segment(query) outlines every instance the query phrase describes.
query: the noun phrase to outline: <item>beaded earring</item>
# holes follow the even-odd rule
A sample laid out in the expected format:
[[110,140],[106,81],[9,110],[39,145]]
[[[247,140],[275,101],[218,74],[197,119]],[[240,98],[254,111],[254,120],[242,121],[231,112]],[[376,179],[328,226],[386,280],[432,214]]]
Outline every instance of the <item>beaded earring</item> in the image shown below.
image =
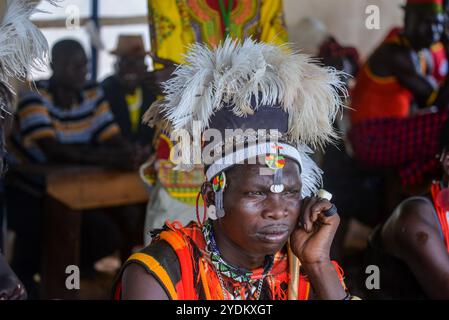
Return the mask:
[[209,206],[208,208],[208,212],[211,211],[211,215],[216,217],[214,218],[217,218],[215,219],[224,217],[225,211],[224,213],[223,198],[223,192],[226,186],[226,176],[224,172],[222,172],[214,177],[212,181],[212,186],[215,193],[215,206]]

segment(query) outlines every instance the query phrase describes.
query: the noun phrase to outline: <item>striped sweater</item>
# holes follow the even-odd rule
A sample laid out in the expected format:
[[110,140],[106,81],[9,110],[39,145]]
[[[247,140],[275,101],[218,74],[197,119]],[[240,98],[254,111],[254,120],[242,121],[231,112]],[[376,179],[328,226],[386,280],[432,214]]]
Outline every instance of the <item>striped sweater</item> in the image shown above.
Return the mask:
[[53,138],[62,144],[99,144],[120,133],[118,126],[100,87],[95,84],[88,85],[79,95],[79,103],[68,109],[59,108],[55,103],[52,91],[51,80],[37,82],[37,90],[22,94],[19,100],[14,127],[10,141],[9,150],[13,155],[13,163],[22,163],[26,162],[39,163],[46,163],[46,157],[36,143],[40,138]]

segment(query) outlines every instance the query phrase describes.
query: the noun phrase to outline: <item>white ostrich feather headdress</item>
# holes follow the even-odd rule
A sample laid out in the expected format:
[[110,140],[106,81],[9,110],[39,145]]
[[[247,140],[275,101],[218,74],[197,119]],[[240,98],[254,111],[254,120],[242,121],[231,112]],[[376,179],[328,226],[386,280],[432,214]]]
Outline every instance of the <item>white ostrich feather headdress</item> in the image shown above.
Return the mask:
[[209,128],[211,118],[223,108],[230,108],[235,116],[248,117],[256,113],[260,106],[271,106],[283,109],[288,115],[288,129],[282,140],[295,146],[301,155],[302,163],[303,195],[311,195],[321,183],[321,171],[309,157],[310,149],[323,146],[337,137],[332,125],[337,113],[342,106],[341,96],[346,94],[345,88],[340,79],[340,72],[332,68],[321,67],[310,56],[293,52],[286,46],[276,46],[247,39],[242,42],[228,38],[214,50],[203,44],[194,44],[185,57],[186,63],[178,66],[171,79],[163,84],[165,98],[152,106],[143,119],[153,125],[166,121],[171,130],[183,129],[194,135],[193,122],[201,123],[201,131]]
[[[48,65],[49,55],[49,50],[47,41],[42,33],[29,19],[31,15],[37,12],[43,12],[35,7],[41,2],[34,0],[6,0],[6,10],[0,22],[0,57],[1,69],[0,76],[2,81],[9,77],[15,77],[23,80],[26,76],[35,71],[41,71]],[[54,5],[60,0],[45,0]]]
[[[41,2],[37,0],[4,0],[3,6],[0,6],[5,11],[0,13],[0,81],[11,90],[8,84],[8,78],[13,78],[22,80],[35,71],[43,71],[48,64],[49,58],[49,49],[47,41],[42,33],[29,19],[31,15],[37,12],[43,12],[35,7]],[[54,5],[60,0],[45,0]]]

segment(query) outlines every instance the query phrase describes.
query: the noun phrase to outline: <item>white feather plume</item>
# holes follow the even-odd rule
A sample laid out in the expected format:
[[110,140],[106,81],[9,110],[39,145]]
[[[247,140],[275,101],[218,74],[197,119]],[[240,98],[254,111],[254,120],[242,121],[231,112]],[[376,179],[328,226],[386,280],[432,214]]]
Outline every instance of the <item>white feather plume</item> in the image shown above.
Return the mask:
[[311,196],[316,194],[318,190],[322,187],[322,176],[323,172],[317,165],[309,155],[312,154],[312,150],[308,147],[304,145],[298,146],[298,148],[301,158],[302,165],[301,166],[301,174],[302,188],[301,192],[303,198]]
[[[42,33],[29,19],[30,15],[42,11],[35,8],[40,1],[32,0],[7,0],[6,7],[6,11],[0,23],[0,81],[6,82],[8,77],[13,77],[19,79],[24,79],[33,72],[45,70],[45,68],[48,64],[49,56],[48,52],[49,50],[47,41]],[[45,0],[55,5],[59,0]]]
[[[313,148],[320,147],[337,137],[332,125],[338,111],[342,105],[341,95],[346,93],[338,71],[332,68],[322,67],[308,55],[293,52],[286,46],[280,47],[247,39],[241,42],[227,38],[218,48],[212,50],[206,44],[194,44],[186,57],[186,63],[177,67],[172,78],[163,85],[165,96],[159,107],[174,130],[185,129],[191,132],[193,121],[200,121],[204,129],[208,127],[210,117],[228,103],[232,104],[235,115],[244,116],[252,114],[258,105],[280,105],[289,115],[289,124],[288,141],[297,145],[305,144]],[[251,97],[256,97],[258,101],[255,107],[251,106]]]

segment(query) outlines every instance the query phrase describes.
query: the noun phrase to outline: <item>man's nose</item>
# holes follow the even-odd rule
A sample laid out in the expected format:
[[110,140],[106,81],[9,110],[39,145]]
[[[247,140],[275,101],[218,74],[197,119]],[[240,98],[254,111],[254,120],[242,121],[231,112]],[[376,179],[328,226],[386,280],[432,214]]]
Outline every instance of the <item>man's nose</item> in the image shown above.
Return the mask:
[[281,194],[271,194],[266,198],[263,213],[264,218],[269,219],[273,219],[277,220],[286,217],[288,213],[285,202]]

